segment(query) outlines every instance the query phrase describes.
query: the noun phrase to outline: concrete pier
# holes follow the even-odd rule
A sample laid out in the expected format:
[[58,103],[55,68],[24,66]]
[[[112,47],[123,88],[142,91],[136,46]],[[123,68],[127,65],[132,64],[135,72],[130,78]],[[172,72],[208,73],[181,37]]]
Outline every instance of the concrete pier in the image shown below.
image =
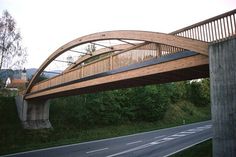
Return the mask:
[[236,39],[231,39],[226,41],[210,45],[209,48],[210,75],[211,87],[211,103],[212,107],[211,107],[213,126],[213,157],[236,157]]
[[16,99],[16,102],[18,114],[24,128],[27,129],[37,129],[50,128],[52,127],[50,122],[49,119],[49,108],[50,106],[49,101],[45,100],[37,101],[29,101],[23,100],[23,98],[22,96],[18,96],[14,99]]

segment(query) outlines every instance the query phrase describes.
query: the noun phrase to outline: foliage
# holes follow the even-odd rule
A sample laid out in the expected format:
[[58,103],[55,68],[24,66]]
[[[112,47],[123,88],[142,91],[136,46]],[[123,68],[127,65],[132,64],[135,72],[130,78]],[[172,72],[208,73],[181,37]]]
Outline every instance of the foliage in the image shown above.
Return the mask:
[[204,106],[209,105],[210,101],[210,95],[209,91],[210,85],[209,79],[203,79],[199,81],[196,81],[188,82],[186,85],[187,90],[186,88],[187,94],[186,92],[187,99],[193,103],[194,104],[200,106]]
[[8,11],[4,11],[2,17],[0,17],[0,69],[5,68],[12,68],[21,66],[26,60],[26,49],[22,47],[21,41],[22,39],[20,33],[16,28],[16,23],[12,16],[10,15]]
[[0,90],[0,97],[11,97],[17,95],[17,91],[13,90],[5,89],[7,88],[3,88],[1,89]]
[[[172,108],[172,111],[176,110],[176,113],[181,113],[182,119],[186,119],[188,116],[199,117],[201,112],[197,113],[193,112],[197,108],[194,106],[209,106],[209,80],[204,80],[197,82],[182,82],[148,86],[125,89],[103,92],[92,94],[88,94],[55,99],[51,101],[51,105],[57,105],[57,113],[61,115],[69,115],[56,120],[62,123],[71,124],[81,127],[87,128],[93,126],[102,126],[122,124],[128,122],[135,122],[139,121],[152,122],[162,120],[167,113],[168,108]],[[175,113],[171,113],[168,117],[174,117]],[[175,106],[171,104],[177,104],[180,103],[180,105]],[[181,107],[178,109],[175,107]],[[186,115],[182,114],[186,112]],[[208,112],[203,114],[209,114]]]

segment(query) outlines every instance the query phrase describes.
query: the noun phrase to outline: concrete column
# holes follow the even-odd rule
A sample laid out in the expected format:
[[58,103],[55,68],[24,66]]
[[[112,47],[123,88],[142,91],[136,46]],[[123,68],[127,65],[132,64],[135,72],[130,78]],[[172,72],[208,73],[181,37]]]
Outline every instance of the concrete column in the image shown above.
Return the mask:
[[231,39],[223,42],[210,45],[209,50],[210,73],[211,89],[211,104],[213,127],[213,157],[236,157],[236,39]]
[[16,103],[17,107],[18,115],[21,121],[24,128],[27,129],[37,129],[50,128],[52,127],[50,122],[49,119],[49,106],[50,108],[49,102],[48,100],[44,100],[30,101],[23,100],[23,97],[21,96],[17,96],[16,99]]

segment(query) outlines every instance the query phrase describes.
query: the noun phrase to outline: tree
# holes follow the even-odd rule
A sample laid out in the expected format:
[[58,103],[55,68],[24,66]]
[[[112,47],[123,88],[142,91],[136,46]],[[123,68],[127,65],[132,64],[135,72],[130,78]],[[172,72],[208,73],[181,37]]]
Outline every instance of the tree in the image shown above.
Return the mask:
[[0,70],[3,68],[15,68],[15,67],[19,68],[25,63],[27,54],[26,51],[27,50],[23,47],[21,42],[22,40],[20,33],[16,28],[16,23],[12,16],[10,15],[8,11],[4,11],[2,15],[2,17],[0,17]]

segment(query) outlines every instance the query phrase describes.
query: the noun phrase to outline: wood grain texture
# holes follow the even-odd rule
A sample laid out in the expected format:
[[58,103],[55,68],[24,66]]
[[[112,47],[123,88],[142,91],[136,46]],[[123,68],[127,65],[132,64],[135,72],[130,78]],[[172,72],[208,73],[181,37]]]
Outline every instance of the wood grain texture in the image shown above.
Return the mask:
[[58,49],[47,58],[45,62],[41,65],[36,73],[29,83],[25,93],[29,93],[32,87],[35,83],[36,79],[51,62],[66,51],[71,49],[75,47],[76,46],[97,41],[104,40],[122,39],[127,40],[133,40],[150,42],[163,44],[181,48],[188,50],[197,52],[206,55],[208,55],[208,44],[204,42],[199,41],[186,38],[167,34],[154,32],[138,31],[107,31],[109,32],[105,32],[97,33],[78,38],[64,45]]
[[[159,64],[137,69],[111,75],[94,79],[81,82],[68,85],[61,87],[56,88],[29,95],[24,98],[28,99],[32,99],[37,97],[41,97],[49,95],[53,95],[56,96],[59,94],[67,93],[68,92],[77,90],[78,91],[85,89],[89,90],[93,90],[97,89],[94,87],[107,84],[111,84],[117,82],[126,82],[124,81],[140,78],[144,78],[149,76],[153,76],[157,74],[163,74],[167,75],[173,71],[176,71],[181,69],[192,68],[194,69],[196,67],[205,65],[208,66],[208,57],[204,55],[197,55],[185,58],[172,61]],[[208,73],[204,73],[204,75],[200,74],[202,70],[199,70],[199,77],[208,76]],[[143,82],[137,82],[140,84],[145,84],[145,78]],[[32,88],[32,92],[37,91],[37,89],[36,88]],[[196,77],[198,77],[197,73],[198,75],[197,68],[194,73],[196,73]],[[185,79],[184,77],[182,78],[176,78],[177,80],[181,79]],[[188,77],[191,77],[192,73],[190,73]],[[173,77],[171,81],[175,80]],[[154,82],[158,83],[158,80]],[[131,84],[132,86],[132,81],[131,82],[130,86]],[[168,82],[168,80],[165,81]]]

